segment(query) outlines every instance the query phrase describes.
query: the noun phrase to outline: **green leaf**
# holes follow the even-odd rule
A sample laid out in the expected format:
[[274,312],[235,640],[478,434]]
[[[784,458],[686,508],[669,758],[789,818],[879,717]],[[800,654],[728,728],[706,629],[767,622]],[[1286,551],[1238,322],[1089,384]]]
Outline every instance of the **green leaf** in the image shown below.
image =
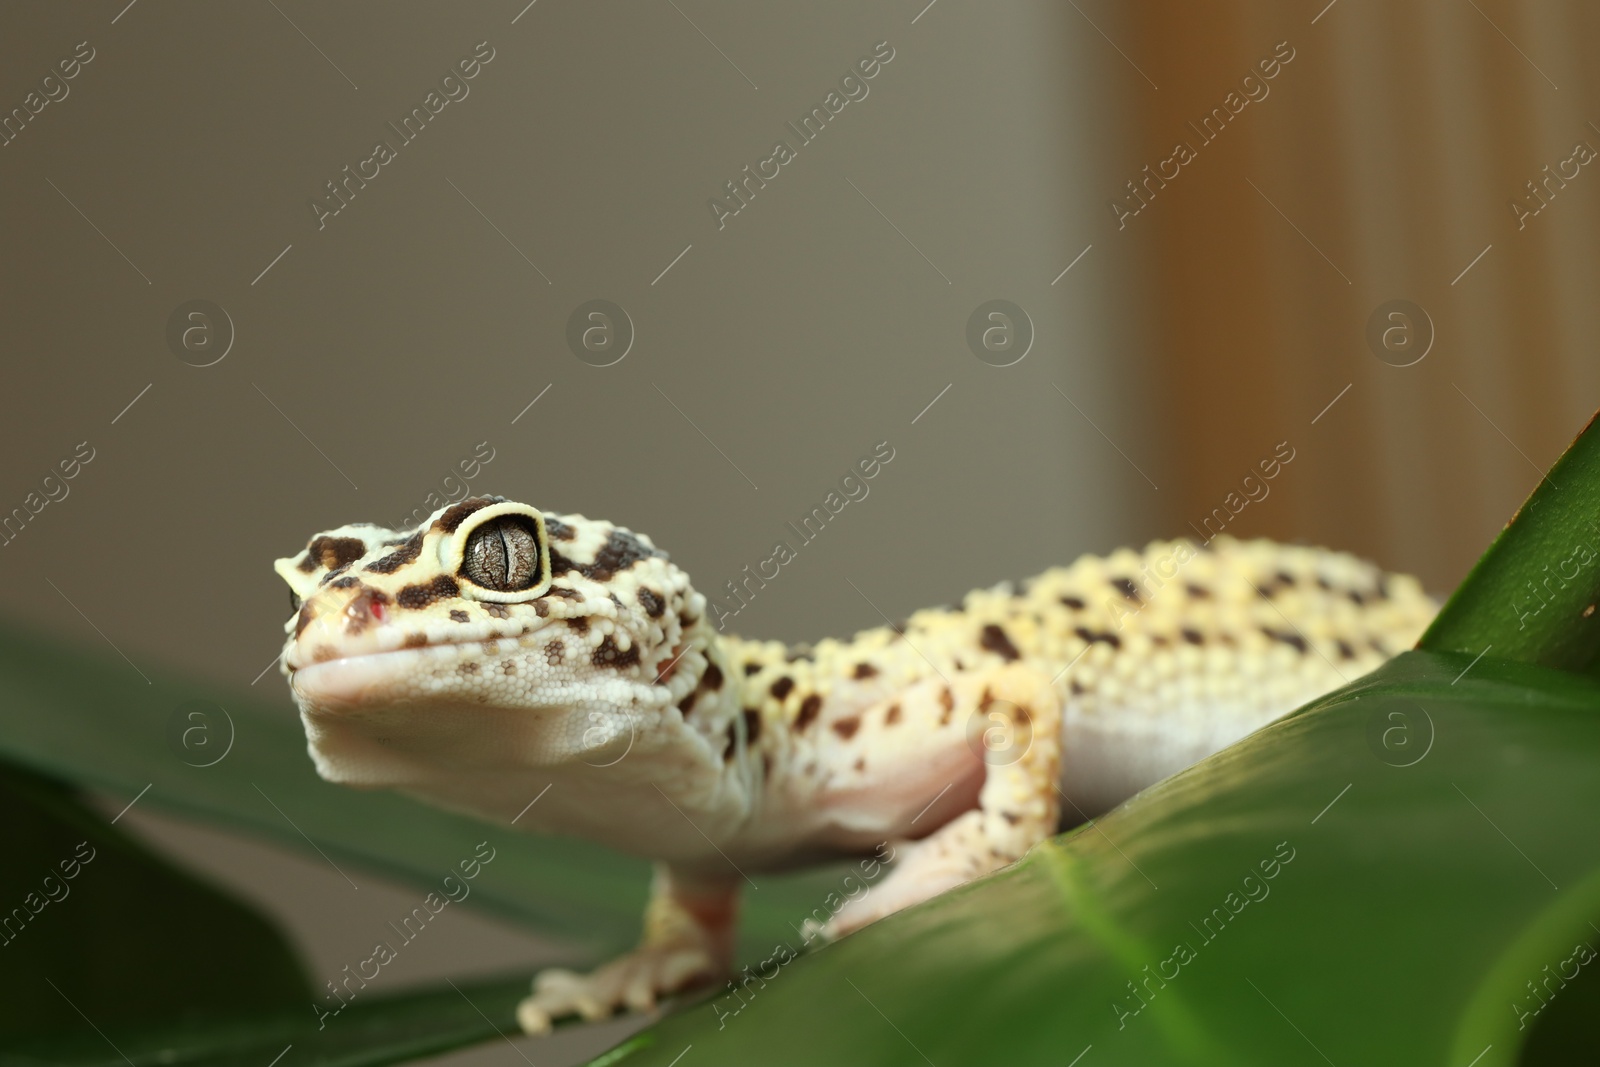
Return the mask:
[[67,786],[0,764],[0,811],[5,812],[5,861],[0,870],[0,1038],[9,1043],[21,1035],[125,1027],[157,1018],[205,1019],[224,1012],[292,1005],[302,1012],[312,993],[300,966],[279,932],[253,909],[168,863],[85,806]]
[[447,984],[425,990],[355,999],[337,1015],[319,1020],[308,1000],[292,1009],[268,1010],[198,1023],[180,1023],[21,1043],[0,1052],[0,1067],[162,1067],[266,1067],[283,1056],[282,1067],[371,1067],[434,1055],[477,1042],[520,1035],[513,1018],[516,1003],[529,992],[527,975]]
[[1600,666],[1600,459],[1600,415],[1596,416],[1556,463],[1454,593],[1417,646],[1425,650],[1466,652],[1472,656],[1491,648],[1494,656],[1569,670],[1593,670]]
[[[481,841],[490,840],[498,855],[470,899],[487,910],[536,930],[560,936],[593,956],[617,951],[636,941],[649,879],[648,864],[582,840],[537,836],[436,808],[393,792],[366,792],[324,782],[315,775],[297,714],[275,674],[262,679],[259,690],[200,683],[150,669],[150,685],[118,659],[78,650],[0,624],[0,707],[6,708],[6,730],[0,734],[0,755],[60,778],[132,798],[150,786],[139,802],[270,840],[338,864],[356,881],[368,870],[429,890]],[[814,897],[830,875],[826,871],[766,880],[748,904],[746,938],[760,945],[788,930],[786,920]]]
[[771,977],[671,1017],[623,1046],[615,1062],[666,1065],[692,1044],[695,1064],[1066,1064],[1092,1045],[1094,1062],[1155,1064],[1444,1063],[1510,1064],[1542,1004],[1524,985],[1571,956],[1577,942],[1600,946],[1589,920],[1600,916],[1600,715],[1600,683],[1571,674],[1486,658],[1460,678],[1471,657],[1410,653],[1136,797],[1098,822],[1042,845],[1014,867],[899,914],[790,964],[759,969]]

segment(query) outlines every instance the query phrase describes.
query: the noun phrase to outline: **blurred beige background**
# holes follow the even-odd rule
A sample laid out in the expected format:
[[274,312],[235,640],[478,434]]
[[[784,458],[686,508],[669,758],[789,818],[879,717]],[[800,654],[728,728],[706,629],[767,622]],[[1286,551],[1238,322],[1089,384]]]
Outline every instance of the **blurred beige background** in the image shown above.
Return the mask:
[[[400,522],[464,461],[493,452],[469,488],[609,518],[649,533],[714,596],[882,440],[895,460],[736,620],[740,631],[797,640],[844,633],[993,582],[1123,544],[1205,529],[1306,540],[1361,552],[1447,593],[1600,400],[1600,367],[1593,355],[1600,183],[1574,146],[1600,147],[1593,64],[1600,14],[1582,5],[1469,0],[1115,5],[1104,1],[764,5],[684,0],[655,3],[219,3],[111,2],[9,8],[0,45],[0,109],[20,108],[0,149],[0,321],[5,329],[0,514],[45,494],[44,476],[87,441],[94,458],[0,550],[6,615],[76,641],[112,643],[128,657],[245,685],[276,655],[288,598],[269,566],[316,531],[350,521]],[[135,825],[278,912],[313,959],[337,959],[357,915],[330,912],[316,873],[294,858],[141,814]],[[419,964],[415,979],[539,960],[540,945],[485,921]],[[634,340],[620,363],[569,349],[568,318],[597,298],[624,309]],[[975,308],[999,298],[1032,321],[1027,355],[974,355],[966,334]],[[875,46],[894,55],[808,144],[791,131]],[[796,155],[722,227],[707,203],[781,139]],[[391,130],[480,45],[488,60],[409,144]],[[311,205],[382,139],[396,155],[322,223]],[[213,310],[209,349],[169,342],[169,318],[196,299],[223,309],[233,341]],[[1243,479],[1283,441],[1295,455],[1263,496]],[[539,1051],[539,1062],[570,1062],[616,1038],[613,1031]],[[90,57],[67,82],[40,83],[76,50]],[[503,1044],[452,1059],[521,1063]],[[31,114],[29,92],[66,94]]]

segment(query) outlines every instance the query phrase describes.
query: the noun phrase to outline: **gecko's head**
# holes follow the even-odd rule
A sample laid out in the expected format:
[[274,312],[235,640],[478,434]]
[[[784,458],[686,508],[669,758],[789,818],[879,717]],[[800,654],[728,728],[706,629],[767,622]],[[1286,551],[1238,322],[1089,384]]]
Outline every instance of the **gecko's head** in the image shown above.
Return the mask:
[[551,763],[579,758],[632,729],[631,713],[675,699],[703,663],[693,636],[703,629],[704,598],[647,538],[607,522],[551,515],[500,497],[474,497],[439,510],[416,529],[397,531],[367,524],[340,527],[312,537],[302,553],[276,561],[275,568],[292,589],[295,610],[281,664],[309,726],[320,724],[327,736],[312,731],[312,748],[326,777],[360,777],[328,765],[337,756],[319,741],[358,733],[399,748],[449,743],[470,724],[499,723],[488,735],[538,749],[518,757]]

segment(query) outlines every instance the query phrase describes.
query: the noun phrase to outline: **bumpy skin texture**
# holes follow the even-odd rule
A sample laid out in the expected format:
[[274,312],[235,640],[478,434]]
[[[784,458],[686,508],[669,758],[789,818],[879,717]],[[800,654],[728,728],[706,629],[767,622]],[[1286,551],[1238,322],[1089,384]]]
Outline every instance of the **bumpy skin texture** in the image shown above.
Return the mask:
[[[321,534],[276,567],[300,600],[283,658],[319,774],[362,787],[393,787],[526,829],[586,836],[659,862],[641,948],[586,977],[561,971],[542,974],[519,1016],[531,1032],[570,1012],[594,1019],[729,972],[738,889],[752,874],[896,847],[892,874],[834,916],[825,932],[836,936],[1015,860],[1059,825],[1088,818],[1410,647],[1437,610],[1416,582],[1339,553],[1261,541],[1157,542],[968,594],[959,607],[918,611],[903,623],[801,648],[719,634],[687,577],[641,534],[577,515],[547,515],[498,497],[475,497],[439,511],[415,531],[354,524]],[[519,559],[535,582],[511,591],[475,584],[468,558],[485,559],[485,538],[512,566],[534,540],[549,557]],[[529,535],[489,536],[508,521]]]

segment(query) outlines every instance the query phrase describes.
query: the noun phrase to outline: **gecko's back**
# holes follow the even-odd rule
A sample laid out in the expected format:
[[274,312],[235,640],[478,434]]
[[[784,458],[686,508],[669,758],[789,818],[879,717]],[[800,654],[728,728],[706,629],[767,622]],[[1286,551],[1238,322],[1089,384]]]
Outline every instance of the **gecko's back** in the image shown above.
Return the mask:
[[[1068,823],[1093,815],[1337,686],[1362,675],[1414,643],[1438,609],[1413,577],[1390,574],[1347,553],[1222,536],[1203,544],[1188,540],[1152,543],[1141,552],[1125,548],[1105,557],[1087,556],[1024,581],[971,592],[958,607],[918,611],[904,622],[795,650],[776,642],[737,642],[731,653],[743,682],[744,705],[799,734],[843,721],[874,702],[924,680],[1017,661],[1035,663],[1055,681],[1064,698],[1062,783]],[[870,749],[893,750],[896,723],[875,722],[860,718],[855,732]],[[767,731],[768,745],[780,746],[787,732]]]

